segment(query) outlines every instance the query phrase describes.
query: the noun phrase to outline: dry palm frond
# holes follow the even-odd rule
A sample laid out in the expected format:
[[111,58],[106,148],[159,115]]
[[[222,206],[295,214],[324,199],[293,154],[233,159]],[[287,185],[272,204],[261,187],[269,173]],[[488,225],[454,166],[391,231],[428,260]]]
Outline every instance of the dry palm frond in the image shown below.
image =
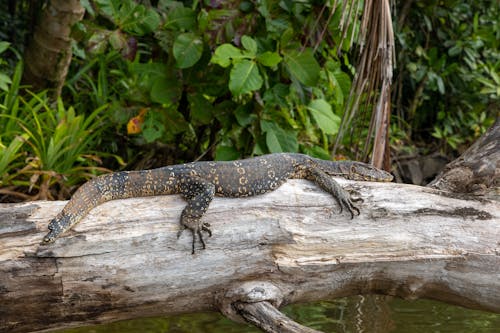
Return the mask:
[[[332,154],[334,154],[347,129],[354,130],[355,126],[351,126],[353,119],[360,119],[362,114],[369,112],[371,107],[372,114],[369,128],[362,154],[356,158],[366,159],[369,151],[371,141],[373,140],[373,152],[371,161],[375,166],[387,168],[389,163],[388,144],[388,131],[390,115],[390,95],[394,54],[394,38],[389,0],[378,0],[374,1],[364,1],[363,13],[358,38],[359,57],[346,111],[343,116],[341,128],[338,134],[336,143]],[[341,24],[343,32],[343,40],[347,33],[347,27],[351,24],[350,20],[356,17],[353,13],[353,8],[357,8],[362,3],[358,0],[344,1]],[[349,9],[345,8],[349,2]]]

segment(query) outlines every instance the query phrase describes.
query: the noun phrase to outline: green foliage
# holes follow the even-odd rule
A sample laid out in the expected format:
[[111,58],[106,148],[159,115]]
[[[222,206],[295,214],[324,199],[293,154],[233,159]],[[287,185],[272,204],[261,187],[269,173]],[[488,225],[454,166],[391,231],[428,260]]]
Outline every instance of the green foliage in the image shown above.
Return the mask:
[[[73,185],[100,171],[97,166],[101,157],[114,168],[122,167],[124,158],[133,167],[149,167],[199,158],[226,160],[272,152],[302,152],[321,158],[329,158],[355,72],[351,63],[348,45],[357,38],[359,22],[355,13],[345,41],[341,44],[342,8],[351,9],[342,1],[278,1],[192,2],[165,0],[147,2],[128,0],[81,1],[87,12],[85,20],[73,27],[75,54],[62,95],[64,103],[50,104],[43,93],[30,94],[21,86],[22,62],[12,62],[11,54],[18,55],[7,42],[0,42],[0,168],[2,186],[12,186],[24,193],[35,187],[44,197],[65,196]],[[499,9],[495,2],[484,0],[471,3],[461,0],[429,1],[413,2],[401,27],[397,27],[398,73],[393,101],[398,114],[391,128],[393,144],[437,138],[442,148],[459,151],[484,132],[497,114],[500,102]],[[351,147],[347,146],[342,154],[351,155]],[[332,12],[333,3],[338,3],[337,11]]]
[[321,68],[315,59],[311,49],[306,49],[301,52],[294,50],[286,52],[284,60],[290,73],[303,84],[309,86],[313,86],[317,83],[320,71]]
[[[95,0],[94,2],[99,13],[114,23],[121,30],[139,35],[144,35],[155,31],[160,23],[160,15],[153,9],[137,3],[132,0]],[[89,13],[94,13],[93,8],[89,5],[85,6],[85,8]]]
[[395,89],[401,93],[395,98],[397,108],[408,126],[405,130],[411,134],[414,140],[426,139],[430,135],[441,140],[445,149],[460,150],[469,145],[491,125],[500,107],[500,82],[499,78],[500,64],[499,42],[500,38],[499,18],[500,10],[496,2],[487,0],[472,2],[452,0],[438,2],[432,1],[415,2],[403,26],[398,27],[397,38],[401,52],[399,54],[400,88]]
[[31,94],[32,98],[28,101],[21,97],[22,106],[26,113],[26,119],[18,119],[19,126],[28,137],[27,142],[31,147],[34,154],[31,164],[36,171],[53,172],[60,175],[70,176],[74,175],[79,176],[81,172],[81,168],[78,163],[92,158],[92,156],[85,156],[88,148],[100,133],[99,123],[94,120],[106,106],[101,107],[88,116],[76,115],[72,106],[66,110],[61,100],[58,100],[56,109],[50,107],[44,94]]
[[[7,91],[8,91],[9,86],[12,82],[10,78],[7,74],[0,71],[0,90]],[[4,41],[0,41],[0,55],[6,51],[9,47],[10,43]],[[0,59],[0,66],[4,66],[5,65],[5,61],[1,57]]]
[[323,99],[317,99],[311,101],[307,107],[310,111],[318,126],[322,129],[324,133],[329,134],[336,134],[338,131],[340,123],[340,117],[334,114],[332,110],[331,105]]
[[[232,2],[220,7],[215,5],[164,0],[151,7],[128,1],[98,0],[91,12],[92,18],[79,26],[80,41],[74,48],[80,51],[87,64],[69,78],[66,86],[72,94],[75,105],[83,104],[90,109],[109,102],[116,131],[136,145],[154,144],[172,146],[179,155],[176,159],[192,160],[208,152],[216,159],[226,159],[270,152],[301,151],[328,158],[328,151],[338,130],[339,121],[351,82],[350,74],[342,71],[342,65],[350,66],[346,58],[337,59],[336,45],[326,40],[318,41],[311,37],[320,34],[323,24],[329,24],[329,3],[263,1],[256,5],[250,2]],[[138,131],[125,133],[125,128],[133,120],[141,127]],[[137,51],[130,58],[130,43],[137,40]],[[105,18],[110,24],[95,26],[101,17]],[[140,108],[147,110],[143,118],[137,117]],[[152,21],[148,29],[136,27]]]
[[7,187],[11,189],[8,194],[26,198],[28,193],[35,189],[35,198],[44,198],[63,197],[70,193],[72,186],[91,177],[102,170],[97,165],[104,153],[97,153],[93,151],[98,144],[103,127],[103,121],[102,116],[107,106],[105,105],[88,115],[77,115],[72,107],[66,109],[60,99],[53,108],[44,92],[36,94],[22,88],[20,82],[23,67],[20,61],[15,68],[7,91],[0,91],[0,187]]
[[203,49],[203,42],[201,38],[192,33],[182,33],[177,36],[174,42],[173,47],[173,54],[176,60],[177,66],[182,69],[192,67],[195,63],[199,61],[202,55]]
[[229,76],[229,89],[233,95],[237,96],[247,94],[260,89],[264,81],[262,77],[266,75],[264,68],[260,69],[264,72],[261,74],[259,70],[259,65],[266,67],[275,68],[281,61],[281,56],[276,52],[266,51],[259,54],[257,42],[249,36],[243,35],[241,40],[243,51],[230,44],[223,44],[215,49],[211,62],[219,65],[225,67],[233,66]]

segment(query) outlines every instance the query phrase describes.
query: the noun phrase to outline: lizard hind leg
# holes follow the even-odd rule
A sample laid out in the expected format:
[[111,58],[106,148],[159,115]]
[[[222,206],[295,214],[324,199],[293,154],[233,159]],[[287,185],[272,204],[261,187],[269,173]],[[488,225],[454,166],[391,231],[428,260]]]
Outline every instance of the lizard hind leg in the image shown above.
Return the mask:
[[187,229],[191,231],[192,235],[192,254],[195,254],[195,246],[197,236],[204,250],[206,247],[202,232],[206,232],[211,238],[212,234],[209,223],[203,222],[201,220],[215,194],[215,186],[211,183],[197,177],[192,179],[181,189],[182,193],[188,203],[181,214],[180,224],[182,229],[178,232],[178,238],[183,230]]

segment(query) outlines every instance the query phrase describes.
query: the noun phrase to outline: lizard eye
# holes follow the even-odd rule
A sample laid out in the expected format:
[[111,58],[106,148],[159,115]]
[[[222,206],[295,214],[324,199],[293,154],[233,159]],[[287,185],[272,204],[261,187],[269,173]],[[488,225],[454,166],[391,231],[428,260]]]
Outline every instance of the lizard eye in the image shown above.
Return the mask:
[[357,173],[355,165],[351,165],[349,175],[349,179],[353,180],[357,179],[356,178]]

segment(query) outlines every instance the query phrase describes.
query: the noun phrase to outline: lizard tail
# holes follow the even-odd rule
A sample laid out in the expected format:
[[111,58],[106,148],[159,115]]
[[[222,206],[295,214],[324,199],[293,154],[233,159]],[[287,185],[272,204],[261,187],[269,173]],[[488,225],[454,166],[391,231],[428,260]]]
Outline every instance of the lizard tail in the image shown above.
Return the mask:
[[113,173],[100,176],[90,180],[80,187],[73,195],[71,199],[62,210],[49,224],[49,232],[44,238],[43,243],[49,243],[55,241],[60,235],[71,228],[87,215],[90,210],[103,203],[111,200],[145,196],[150,196],[176,193],[176,186],[174,177],[169,177],[169,172],[161,169],[134,171],[126,171]]

